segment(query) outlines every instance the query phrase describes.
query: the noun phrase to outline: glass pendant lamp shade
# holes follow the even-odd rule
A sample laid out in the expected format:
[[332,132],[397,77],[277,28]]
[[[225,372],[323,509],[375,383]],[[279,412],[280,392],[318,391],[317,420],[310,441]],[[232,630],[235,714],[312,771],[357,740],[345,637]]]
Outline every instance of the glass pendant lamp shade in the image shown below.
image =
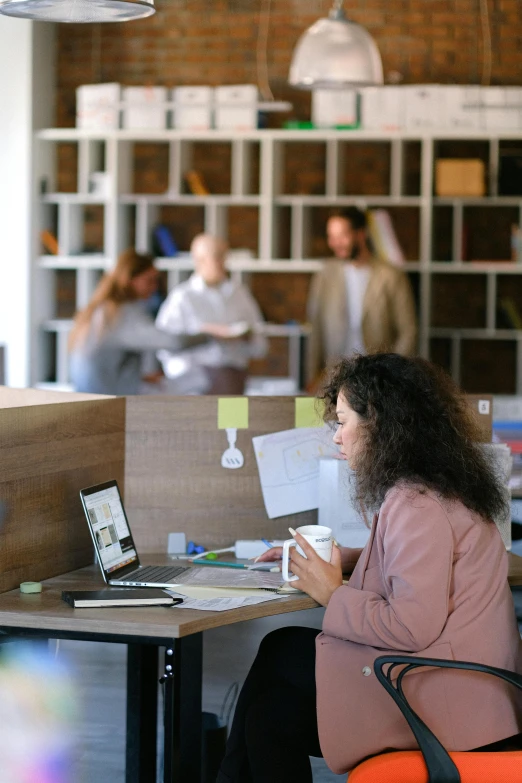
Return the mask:
[[337,0],[328,18],[318,19],[300,38],[294,50],[289,75],[289,85],[303,89],[338,89],[357,86],[383,84],[382,62],[378,48],[370,34],[361,26],[347,19],[342,9],[342,1]]
[[121,22],[146,17],[155,13],[154,0],[0,0],[0,13],[10,16],[52,22],[80,23]]

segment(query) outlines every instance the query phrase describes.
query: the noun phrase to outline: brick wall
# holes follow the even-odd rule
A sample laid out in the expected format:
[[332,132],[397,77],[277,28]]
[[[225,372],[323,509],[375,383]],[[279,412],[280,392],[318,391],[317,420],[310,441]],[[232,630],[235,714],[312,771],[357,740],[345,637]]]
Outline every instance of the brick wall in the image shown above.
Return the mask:
[[[121,24],[91,25],[60,25],[58,33],[58,69],[59,79],[57,121],[58,126],[74,126],[76,86],[83,83],[117,81],[127,85],[155,84],[162,85],[256,83],[256,50],[260,8],[265,7],[266,0],[156,0],[157,13],[149,19]],[[347,0],[345,5],[350,17],[365,26],[375,38],[382,55],[385,75],[395,71],[402,74],[404,82],[479,83],[481,76],[481,30],[478,0]],[[295,116],[309,118],[309,96],[289,88],[286,81],[292,50],[300,34],[332,5],[330,0],[272,0],[269,33],[268,62],[271,85],[276,98],[293,100]],[[514,84],[520,81],[522,70],[522,2],[518,0],[489,0],[493,56],[492,84]]]

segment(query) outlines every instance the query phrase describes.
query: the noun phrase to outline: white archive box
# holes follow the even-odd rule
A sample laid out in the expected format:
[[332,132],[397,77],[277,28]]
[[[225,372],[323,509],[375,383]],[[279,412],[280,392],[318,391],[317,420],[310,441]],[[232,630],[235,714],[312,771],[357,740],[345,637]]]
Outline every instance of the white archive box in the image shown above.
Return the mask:
[[245,84],[247,85],[232,85],[215,87],[215,128],[225,130],[247,130],[256,129],[258,124],[258,91],[256,85]]
[[213,109],[214,89],[209,86],[181,86],[172,89],[172,100],[174,104],[173,113],[173,127],[185,130],[209,130],[212,126],[212,115]]
[[123,129],[142,129],[161,130],[166,128],[167,106],[168,91],[166,87],[133,86],[123,88],[122,92],[123,108]]
[[341,545],[355,548],[364,547],[370,535],[370,529],[367,525],[359,509],[355,507],[351,494],[352,488],[353,472],[345,460],[330,458],[319,459],[319,493],[318,524],[332,528],[334,539]]
[[453,128],[477,130],[483,128],[483,114],[481,106],[481,87],[478,85],[446,85],[441,87],[441,95],[445,105],[445,109],[446,127]]
[[119,128],[119,122],[121,86],[117,83],[107,83],[103,84],[82,85],[76,89],[76,127],[89,130],[111,130]]
[[405,113],[405,129],[417,130],[446,127],[447,123],[446,107],[444,97],[444,87],[440,85],[406,85],[402,87],[404,95]]
[[312,123],[319,128],[329,128],[339,126],[352,126],[356,124],[358,119],[357,104],[357,91],[353,89],[332,90],[324,89],[317,89],[312,91]]
[[480,92],[481,98],[482,112],[484,123],[484,129],[489,130],[495,129],[512,130],[517,130],[522,127],[521,114],[522,88],[516,87],[504,87],[482,87]]
[[401,130],[404,126],[404,95],[402,86],[363,87],[359,89],[360,103],[360,115],[361,127],[365,130]]

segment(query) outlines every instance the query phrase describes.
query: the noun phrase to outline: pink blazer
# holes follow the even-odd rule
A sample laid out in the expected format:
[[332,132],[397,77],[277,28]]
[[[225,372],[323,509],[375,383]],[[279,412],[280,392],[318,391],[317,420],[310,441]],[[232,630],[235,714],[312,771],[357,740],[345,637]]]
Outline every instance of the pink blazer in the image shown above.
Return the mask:
[[[410,749],[418,747],[404,718],[373,673],[373,659],[386,652],[475,661],[522,672],[521,642],[507,579],[508,564],[505,549],[495,525],[484,521],[461,503],[448,501],[430,491],[402,484],[389,491],[378,515],[374,517],[370,538],[361,555],[348,585],[336,589],[325,612],[322,633],[318,636],[316,672],[319,737],[325,760],[335,773],[346,772],[364,758],[387,749]],[[521,732],[522,728],[520,699],[508,686],[488,675],[451,670],[417,669],[404,677],[404,690],[411,704],[449,750],[469,750]]]

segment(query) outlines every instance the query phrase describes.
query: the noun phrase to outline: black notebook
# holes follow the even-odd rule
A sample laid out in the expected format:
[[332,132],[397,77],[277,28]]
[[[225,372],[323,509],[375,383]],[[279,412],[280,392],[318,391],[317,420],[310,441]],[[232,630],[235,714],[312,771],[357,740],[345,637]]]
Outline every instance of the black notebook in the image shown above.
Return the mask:
[[169,606],[181,603],[183,599],[174,597],[159,589],[120,589],[108,588],[95,591],[62,591],[62,599],[75,608],[82,608],[112,606],[147,606],[162,605]]

